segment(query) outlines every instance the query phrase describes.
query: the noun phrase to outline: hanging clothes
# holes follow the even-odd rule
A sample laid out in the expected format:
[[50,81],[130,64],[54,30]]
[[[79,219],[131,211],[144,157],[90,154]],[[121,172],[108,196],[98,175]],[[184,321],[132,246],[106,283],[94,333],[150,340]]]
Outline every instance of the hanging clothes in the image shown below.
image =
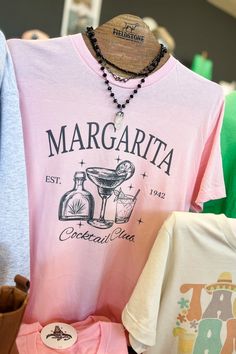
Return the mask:
[[217,214],[224,213],[228,217],[232,218],[236,218],[236,91],[234,91],[226,96],[225,103],[225,111],[223,120],[223,124],[221,132],[221,147],[223,166],[225,186],[226,186],[226,197],[218,200],[213,200],[208,202],[204,204],[203,213],[213,213]]
[[236,220],[227,218],[224,214],[219,215],[178,212],[174,212],[162,226],[144,269],[140,277],[132,295],[122,314],[123,323],[130,334],[130,343],[137,353],[157,354],[170,353],[177,353],[194,354],[206,352],[228,354],[233,353],[235,349],[234,344],[236,329],[236,266]]
[[207,57],[207,53],[205,51],[201,54],[196,54],[193,59],[192,63],[191,68],[194,72],[202,76],[207,79],[212,80],[213,72],[213,61]]
[[28,202],[26,178],[25,161],[22,126],[18,93],[12,61],[11,57],[6,45],[6,39],[0,30],[0,285],[9,284],[13,284],[15,275],[19,273],[29,278],[29,232],[28,209]]
[[[223,110],[223,97],[221,87],[196,75],[171,56],[163,66],[147,78],[139,93],[126,109],[123,124],[120,129],[115,129],[114,120],[117,111],[106,90],[100,66],[87,47],[81,34],[41,41],[9,40],[8,44],[14,61],[21,102],[26,150],[30,211],[31,265],[31,288],[29,302],[24,320],[28,323],[39,321],[42,325],[59,317],[70,323],[82,320],[91,314],[104,315],[114,321],[120,322],[122,310],[129,298],[146,261],[159,229],[163,222],[173,210],[201,210],[204,201],[225,196],[219,141]],[[136,88],[140,81],[136,78],[125,83],[116,81],[109,73],[108,78],[121,102]]]
[[[40,334],[43,328],[39,323],[27,324],[23,324],[21,327],[20,332],[17,338],[17,346],[20,354],[54,354],[52,353],[68,354],[128,354],[127,343],[123,326],[118,323],[112,323],[107,318],[100,316],[89,316],[86,320],[79,322],[73,323],[72,326],[77,332],[77,340],[72,346],[65,349],[53,349],[44,344]],[[70,340],[71,335],[63,331],[63,324],[59,338],[55,335],[53,339],[55,343],[65,340],[66,341]],[[49,332],[50,335],[54,334]],[[54,345],[53,341],[50,342]]]

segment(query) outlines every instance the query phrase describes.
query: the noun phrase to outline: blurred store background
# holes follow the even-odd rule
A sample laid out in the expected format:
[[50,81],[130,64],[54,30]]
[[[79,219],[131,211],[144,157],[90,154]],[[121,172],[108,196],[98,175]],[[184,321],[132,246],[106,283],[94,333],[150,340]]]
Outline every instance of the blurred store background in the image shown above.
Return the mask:
[[[21,38],[22,34],[31,29],[37,29],[45,33],[50,37],[56,37],[69,32],[80,31],[87,24],[101,24],[119,14],[128,13],[136,15],[142,18],[152,18],[159,28],[163,29],[165,37],[170,35],[169,39],[175,44],[174,55],[182,62],[189,67],[194,65],[202,70],[203,62],[207,71],[206,76],[217,82],[223,81],[233,85],[236,80],[236,0],[145,0],[64,0],[22,0],[18,1],[8,0],[0,0],[0,28],[8,38],[16,37]],[[80,13],[77,21],[74,15],[78,8]]]

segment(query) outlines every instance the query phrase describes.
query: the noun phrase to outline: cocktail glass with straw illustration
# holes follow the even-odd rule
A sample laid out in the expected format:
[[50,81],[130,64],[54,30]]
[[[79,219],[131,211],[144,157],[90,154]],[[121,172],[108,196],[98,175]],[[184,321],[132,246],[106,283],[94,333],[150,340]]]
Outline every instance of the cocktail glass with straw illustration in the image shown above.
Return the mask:
[[108,198],[111,196],[115,188],[116,188],[131,177],[134,173],[135,169],[133,164],[129,161],[124,161],[119,164],[115,170],[105,168],[95,167],[86,168],[86,172],[89,179],[97,186],[99,195],[102,199],[102,203],[100,213],[100,217],[97,219],[88,220],[89,224],[97,228],[104,229],[109,228],[113,225],[114,221],[112,220],[106,220],[105,217],[106,206]]
[[135,205],[140,189],[137,191],[135,195],[124,194],[121,189],[118,191],[113,191],[116,196],[116,208],[115,223],[119,224],[123,223],[127,223],[129,220]]

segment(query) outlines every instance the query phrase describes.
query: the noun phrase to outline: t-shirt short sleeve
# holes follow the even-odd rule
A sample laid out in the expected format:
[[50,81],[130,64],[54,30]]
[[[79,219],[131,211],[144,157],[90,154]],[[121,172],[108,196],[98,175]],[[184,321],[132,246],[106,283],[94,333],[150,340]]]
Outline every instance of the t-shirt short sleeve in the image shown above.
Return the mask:
[[129,334],[130,344],[137,353],[142,353],[149,347],[155,345],[156,339],[156,332],[157,320],[159,312],[162,290],[165,280],[166,274],[168,273],[169,261],[171,253],[171,240],[172,228],[175,222],[175,217],[173,213],[163,225],[159,232],[147,262],[134,290],[132,295],[122,314],[122,321]]
[[212,126],[203,151],[196,181],[194,189],[193,196],[191,203],[191,210],[199,212],[202,211],[203,205],[204,202],[225,197],[225,189],[223,173],[222,160],[220,142],[220,134],[223,120],[224,108],[224,103],[223,94],[218,100],[215,108],[212,113],[213,117],[213,126]]

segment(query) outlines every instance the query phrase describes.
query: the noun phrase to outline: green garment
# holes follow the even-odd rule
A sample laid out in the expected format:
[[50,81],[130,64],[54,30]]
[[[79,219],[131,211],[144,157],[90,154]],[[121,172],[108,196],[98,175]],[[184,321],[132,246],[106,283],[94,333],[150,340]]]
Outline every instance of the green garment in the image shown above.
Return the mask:
[[192,65],[191,69],[198,74],[210,80],[212,79],[213,67],[213,63],[210,59],[204,58],[205,57],[199,54],[196,54],[193,59]]
[[204,204],[204,208],[203,212],[208,213],[213,213],[218,214],[222,213],[231,218],[236,218],[236,90],[226,97],[224,118],[221,133],[221,149],[223,165],[225,186],[226,186],[226,193],[227,197],[225,198],[210,201]]

